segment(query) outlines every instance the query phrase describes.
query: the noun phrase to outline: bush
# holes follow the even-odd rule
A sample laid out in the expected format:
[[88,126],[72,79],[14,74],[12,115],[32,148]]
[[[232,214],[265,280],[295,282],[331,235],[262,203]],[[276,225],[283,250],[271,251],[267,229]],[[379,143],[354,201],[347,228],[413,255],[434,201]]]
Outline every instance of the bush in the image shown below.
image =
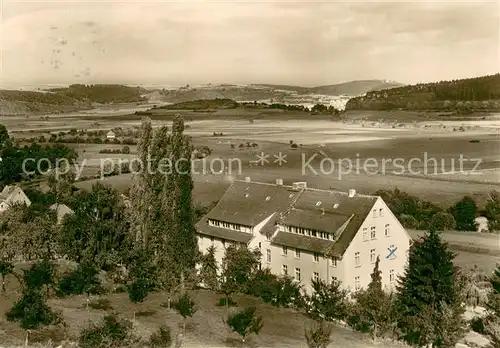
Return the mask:
[[229,316],[227,322],[228,326],[233,330],[231,331],[237,332],[241,336],[244,344],[246,338],[249,334],[254,333],[258,335],[263,326],[262,317],[256,316],[254,307],[250,307],[242,310]]
[[132,324],[127,320],[118,318],[116,314],[112,314],[104,317],[99,324],[92,324],[81,331],[78,341],[79,347],[84,348],[119,347],[132,347],[138,344],[138,339],[131,334]]
[[479,317],[475,317],[469,323],[471,330],[480,334],[486,334],[484,319]]
[[150,346],[154,348],[163,348],[170,347],[172,343],[172,339],[171,335],[170,328],[164,325],[165,326],[162,326],[150,336]]
[[122,154],[130,154],[130,147],[125,145],[125,147],[124,145],[121,151]]
[[308,348],[327,348],[331,341],[331,338],[330,338],[332,330],[331,326],[329,326],[322,321],[321,322],[317,322],[312,326],[305,329],[305,336]]
[[62,322],[61,314],[53,312],[47,304],[40,290],[31,290],[23,294],[23,297],[17,302],[14,305],[10,311],[6,313],[7,321],[19,321],[22,328],[29,329],[34,329],[43,326],[54,324],[58,324]]
[[308,302],[309,304],[308,313],[313,319],[330,321],[337,320],[343,320],[347,313],[347,290],[342,289],[340,281],[335,280],[328,284],[321,279],[312,281],[313,293]]
[[60,280],[56,295],[61,297],[69,295],[78,295],[86,293],[89,294],[102,294],[104,291],[100,283],[98,276],[99,270],[94,266],[87,263],[78,264],[78,267]]

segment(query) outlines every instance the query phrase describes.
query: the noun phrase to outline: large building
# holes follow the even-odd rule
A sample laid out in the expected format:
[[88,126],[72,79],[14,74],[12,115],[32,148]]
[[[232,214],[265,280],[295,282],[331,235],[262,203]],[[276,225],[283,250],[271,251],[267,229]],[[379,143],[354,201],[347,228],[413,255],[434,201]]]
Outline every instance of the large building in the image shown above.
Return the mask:
[[24,192],[19,186],[11,185],[6,185],[0,193],[0,213],[4,212],[11,206],[16,204],[23,203],[27,205],[27,206],[31,205],[31,202]]
[[311,292],[311,279],[322,279],[330,283],[336,277],[348,290],[355,291],[368,285],[375,261],[379,256],[384,288],[389,290],[394,288],[397,276],[402,274],[407,261],[411,239],[400,223],[380,197],[357,194],[354,190],[343,192],[308,188],[305,182],[295,183],[291,186],[285,186],[280,178],[274,184],[252,182],[247,177],[244,181],[235,181],[228,189],[216,206],[197,223],[198,241],[200,249],[203,253],[213,244],[216,249],[216,260],[220,263],[224,257],[225,247],[232,243],[246,244],[250,248],[259,248],[262,254],[261,268],[269,268],[273,274],[286,274],[293,277],[303,285],[306,291]]

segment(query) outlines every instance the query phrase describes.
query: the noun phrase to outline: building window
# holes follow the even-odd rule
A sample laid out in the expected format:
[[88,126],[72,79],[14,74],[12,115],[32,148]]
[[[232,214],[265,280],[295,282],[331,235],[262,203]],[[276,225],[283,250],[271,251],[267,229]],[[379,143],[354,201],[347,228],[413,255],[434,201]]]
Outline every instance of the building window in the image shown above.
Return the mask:
[[317,233],[314,229],[311,234],[313,237],[317,237]]
[[381,207],[379,210],[379,216],[382,217],[383,217],[383,210]]
[[266,250],[267,262],[271,262],[271,250],[269,249]]
[[375,249],[371,249],[370,252],[370,261],[371,263],[375,263],[376,260]]
[[372,239],[376,239],[376,227],[374,226],[372,226],[370,230],[371,239],[374,240]]
[[391,225],[387,224],[385,226],[385,236],[388,237],[390,236],[390,226]]
[[295,249],[295,258],[300,258],[300,249]]
[[332,261],[331,265],[333,266],[331,267],[337,267],[337,263],[338,261],[337,257],[333,256],[331,260]]
[[282,254],[283,256],[287,256],[288,248],[286,246],[282,246]]
[[357,276],[355,278],[355,291],[356,291],[360,290],[361,286],[360,288],[360,278],[361,277]]
[[357,267],[361,266],[360,253],[361,252],[355,252],[355,266]]
[[295,268],[295,278],[297,281],[301,281],[301,272],[300,268]]
[[287,265],[282,265],[282,271],[283,275],[287,276],[288,274],[288,269]]
[[376,215],[377,211],[376,209],[373,209],[373,218],[376,218],[377,217],[377,213]]
[[390,283],[393,283],[395,280],[394,268],[393,270],[392,268],[389,272],[389,279]]
[[363,241],[368,241],[369,237],[368,239],[368,230],[365,226],[365,228],[363,228]]
[[319,273],[317,272],[313,272],[313,278],[315,282],[316,280],[316,283],[319,279]]
[[313,254],[314,262],[318,263],[319,261],[319,255],[316,253]]

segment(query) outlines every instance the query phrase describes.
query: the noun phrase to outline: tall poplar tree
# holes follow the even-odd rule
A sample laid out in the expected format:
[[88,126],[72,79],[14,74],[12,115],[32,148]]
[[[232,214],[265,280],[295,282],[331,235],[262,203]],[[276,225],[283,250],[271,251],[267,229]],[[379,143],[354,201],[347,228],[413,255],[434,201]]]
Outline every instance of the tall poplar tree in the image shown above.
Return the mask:
[[195,261],[198,252],[195,232],[194,217],[194,210],[192,204],[192,194],[193,184],[191,176],[191,159],[192,147],[190,138],[184,135],[184,123],[181,115],[175,115],[171,134],[167,127],[162,127],[153,132],[149,118],[143,119],[141,130],[141,138],[138,148],[138,152],[142,167],[140,173],[136,175],[134,185],[131,191],[131,203],[133,231],[150,251],[154,253],[164,287],[171,290],[178,285],[182,285],[184,279],[194,271]]

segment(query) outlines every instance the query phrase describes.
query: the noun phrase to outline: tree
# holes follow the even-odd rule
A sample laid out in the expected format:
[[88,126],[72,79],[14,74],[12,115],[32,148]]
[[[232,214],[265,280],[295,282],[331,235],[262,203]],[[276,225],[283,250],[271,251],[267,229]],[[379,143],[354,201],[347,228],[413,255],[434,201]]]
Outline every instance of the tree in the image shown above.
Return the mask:
[[318,321],[320,322],[316,322],[308,328],[305,329],[305,335],[307,346],[310,348],[327,348],[331,341],[331,337],[332,327],[328,325],[323,321]]
[[[157,274],[157,269],[152,260],[150,253],[146,250],[141,248],[141,249],[136,250],[132,258],[129,268],[129,284],[127,288],[129,299],[134,303],[140,303],[144,301],[150,292],[152,292],[158,287]],[[134,312],[134,321],[135,319],[135,310]]]
[[39,290],[41,291],[43,287],[47,288],[54,284],[54,279],[56,270],[54,263],[48,260],[44,259],[35,263],[27,270],[23,270],[23,284],[26,291],[35,290]]
[[218,289],[218,266],[215,257],[215,246],[210,246],[207,250],[207,252],[201,256],[201,264],[200,275],[201,281],[204,285],[207,288],[214,291]]
[[244,347],[246,338],[249,334],[254,333],[258,335],[263,326],[262,317],[256,315],[255,313],[256,309],[254,307],[250,307],[242,310],[229,316],[227,322],[228,326],[233,330],[231,331],[237,332],[242,338],[243,347]]
[[56,294],[60,296],[87,294],[87,305],[89,301],[90,294],[98,294],[102,292],[101,283],[98,276],[99,275],[99,271],[95,265],[89,262],[84,262],[76,266],[78,267],[60,280]]
[[429,222],[429,226],[430,226],[438,231],[454,230],[456,225],[455,219],[452,214],[443,212],[437,212],[437,213],[433,215]]
[[457,230],[464,231],[476,231],[476,226],[475,219],[477,211],[477,206],[474,200],[470,196],[465,196],[453,206],[450,208],[450,212],[452,213],[454,217],[456,222],[456,226]]
[[367,332],[375,339],[386,335],[393,331],[396,321],[393,315],[393,301],[392,294],[386,293],[382,288],[382,283],[381,272],[379,269],[380,260],[378,256],[371,276],[371,280],[367,289],[358,291],[354,296],[355,302],[351,307],[348,320],[349,325],[358,331]]
[[0,260],[0,274],[2,278],[2,291],[4,294],[6,290],[5,287],[5,280],[6,276],[13,273],[14,267],[13,263],[5,259],[1,259],[3,260]]
[[8,140],[9,140],[9,135],[7,130],[5,126],[1,124],[0,125],[0,149],[2,148],[4,143]]
[[43,286],[47,286],[53,283],[53,278],[55,270],[53,264],[45,260],[43,260],[32,265],[30,269],[23,271],[22,281],[23,283],[23,295],[6,314],[7,320],[12,321],[19,321],[22,328],[31,329],[52,324],[57,324],[61,322],[61,316],[57,313],[53,312],[46,303],[46,299],[42,290]]
[[454,255],[442,240],[438,232],[432,229],[423,237],[414,243],[410,251],[409,260],[405,273],[398,281],[397,289],[396,308],[398,315],[398,326],[402,334],[402,338],[411,344],[452,347],[459,340],[464,328],[462,316],[464,309],[462,305],[463,299],[463,287],[459,271],[453,264]]
[[488,219],[488,227],[490,231],[500,231],[500,191],[493,190],[490,194],[490,196],[485,205],[485,215]]
[[196,311],[197,310],[195,304],[195,303],[187,293],[185,293],[180,296],[178,300],[173,303],[173,307],[183,318],[183,332],[185,336],[186,326],[186,318],[188,317],[192,317]]
[[226,248],[225,256],[222,262],[221,272],[219,284],[220,284],[220,291],[225,295],[226,301],[226,309],[229,310],[229,301],[232,294],[242,291],[247,285],[251,276],[258,268],[261,255],[259,250],[252,251],[247,248],[246,245],[231,245]]
[[[138,147],[138,154],[141,161],[142,169],[135,179],[131,195],[131,201],[132,209],[136,211],[131,218],[131,225],[133,232],[156,257],[156,262],[161,270],[160,277],[165,288],[171,290],[179,285],[183,286],[185,279],[194,273],[196,260],[198,256],[194,214],[192,203],[191,155],[193,150],[190,139],[184,133],[184,122],[180,115],[175,116],[171,134],[166,127],[162,127],[153,132],[150,119],[143,119],[141,137]],[[156,205],[151,205],[150,201],[155,201]],[[153,171],[145,170],[152,167]]]
[[311,297],[308,302],[310,303],[308,310],[308,314],[314,319],[331,321],[344,319],[347,309],[346,299],[347,295],[347,290],[342,289],[341,282],[335,279],[329,284],[319,278],[318,280],[312,280],[312,284],[313,292]]
[[73,203],[68,204],[74,208],[74,213],[66,217],[61,228],[59,243],[60,254],[65,255],[70,259],[78,263],[87,262],[105,270],[113,268],[122,260],[124,254],[129,252],[132,241],[129,237],[129,229],[128,222],[125,216],[125,205],[118,191],[110,186],[97,183],[92,186],[92,192],[83,192],[72,197]]
[[491,286],[491,291],[488,295],[488,299],[487,306],[488,314],[486,318],[485,327],[486,331],[489,336],[494,347],[500,347],[500,264],[498,264],[492,275],[489,279]]

